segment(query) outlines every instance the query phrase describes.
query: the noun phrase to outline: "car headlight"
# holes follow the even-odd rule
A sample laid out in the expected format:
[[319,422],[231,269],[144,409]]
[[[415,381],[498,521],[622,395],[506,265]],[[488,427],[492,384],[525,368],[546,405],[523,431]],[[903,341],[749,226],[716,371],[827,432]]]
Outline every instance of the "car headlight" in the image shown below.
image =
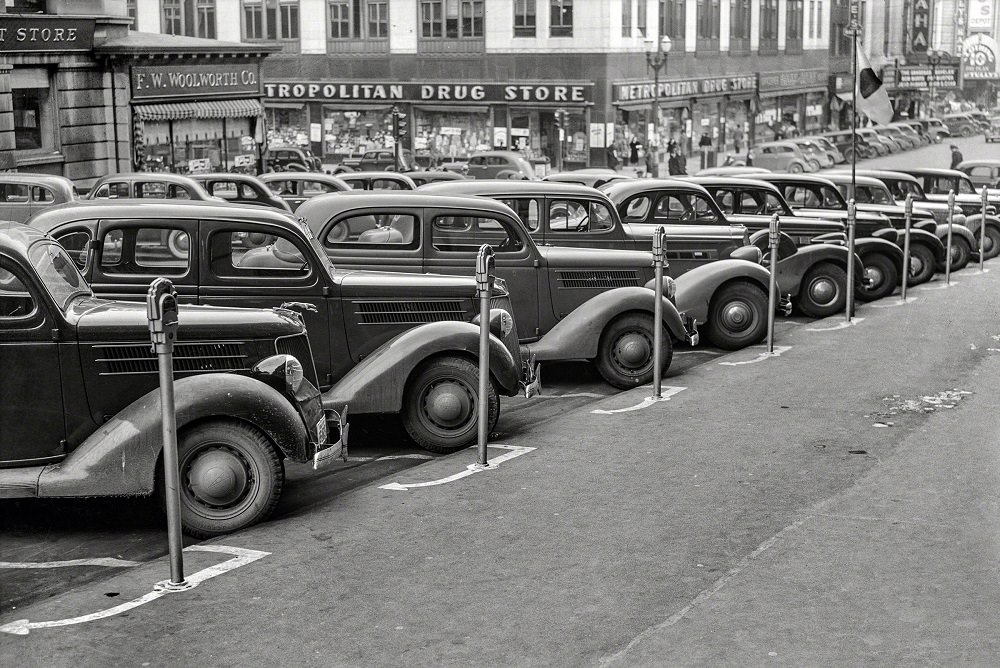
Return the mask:
[[965,224],[967,219],[964,214],[959,212],[955,212],[953,216],[953,224]]
[[[512,315],[504,309],[495,308],[490,310],[490,315],[489,330],[495,336],[502,339],[509,335],[512,331],[514,327],[514,320]],[[481,319],[479,313],[471,319],[472,324],[479,326]]]
[[663,293],[668,299],[673,300],[676,294],[676,282],[672,277],[666,276],[663,279]]
[[304,370],[302,365],[293,355],[279,354],[267,358],[256,364],[253,368],[253,373],[270,376],[283,382],[288,392],[293,393],[298,391],[304,380]]

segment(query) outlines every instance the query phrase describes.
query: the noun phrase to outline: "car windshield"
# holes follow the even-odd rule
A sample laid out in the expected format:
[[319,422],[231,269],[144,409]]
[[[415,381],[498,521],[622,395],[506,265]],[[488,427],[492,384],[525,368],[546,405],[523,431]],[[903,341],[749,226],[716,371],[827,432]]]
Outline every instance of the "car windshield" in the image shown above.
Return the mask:
[[84,278],[80,273],[76,265],[59,245],[55,243],[40,243],[32,246],[29,250],[28,257],[37,274],[55,303],[61,310],[65,311],[70,302],[77,296],[92,296],[92,291]]

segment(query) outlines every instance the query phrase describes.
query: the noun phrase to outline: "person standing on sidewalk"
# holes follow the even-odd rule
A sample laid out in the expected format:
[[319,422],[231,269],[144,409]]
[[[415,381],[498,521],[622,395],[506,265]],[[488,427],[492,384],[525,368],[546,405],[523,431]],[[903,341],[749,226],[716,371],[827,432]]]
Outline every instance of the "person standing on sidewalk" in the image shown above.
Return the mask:
[[951,160],[950,169],[956,169],[957,167],[964,159],[963,155],[959,149],[957,145],[951,145]]

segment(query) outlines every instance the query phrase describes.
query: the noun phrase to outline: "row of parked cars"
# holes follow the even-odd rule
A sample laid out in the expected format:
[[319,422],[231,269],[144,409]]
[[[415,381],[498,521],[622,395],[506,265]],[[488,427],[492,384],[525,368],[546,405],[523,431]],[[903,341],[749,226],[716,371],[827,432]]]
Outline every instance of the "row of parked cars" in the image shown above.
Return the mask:
[[[0,186],[28,197],[0,198],[0,239],[0,363],[9,370],[0,411],[0,498],[155,494],[160,489],[156,358],[150,351],[142,299],[152,278],[169,276],[182,304],[176,363],[183,521],[188,533],[206,536],[232,531],[268,516],[281,494],[285,461],[327,461],[346,446],[346,415],[397,415],[409,438],[432,452],[450,452],[474,443],[477,427],[478,314],[473,268],[479,246],[490,243],[497,257],[491,316],[489,408],[491,426],[500,418],[500,396],[538,392],[540,364],[560,360],[589,361],[614,388],[636,387],[652,379],[655,299],[650,238],[659,225],[667,231],[669,266],[663,289],[664,371],[676,347],[708,342],[728,351],[760,343],[766,334],[769,274],[776,273],[782,312],[820,318],[844,311],[848,289],[865,302],[885,297],[900,283],[902,199],[909,192],[918,200],[911,250],[911,285],[929,280],[944,264],[948,221],[953,222],[953,270],[975,258],[979,226],[987,226],[986,258],[1000,254],[1000,218],[978,211],[978,199],[962,171],[858,172],[858,242],[853,257],[845,246],[846,176],[778,173],[744,167],[742,175],[709,174],[683,179],[628,179],[602,169],[565,173],[544,181],[453,179],[385,190],[352,188],[346,179],[318,173],[235,175],[118,174],[102,178],[81,198],[65,178],[28,174],[0,174]],[[766,256],[768,220],[779,213],[783,232],[776,266]],[[368,188],[401,174],[355,173]],[[952,212],[941,193],[950,189],[961,193]],[[846,285],[848,263],[854,263],[855,286]]]

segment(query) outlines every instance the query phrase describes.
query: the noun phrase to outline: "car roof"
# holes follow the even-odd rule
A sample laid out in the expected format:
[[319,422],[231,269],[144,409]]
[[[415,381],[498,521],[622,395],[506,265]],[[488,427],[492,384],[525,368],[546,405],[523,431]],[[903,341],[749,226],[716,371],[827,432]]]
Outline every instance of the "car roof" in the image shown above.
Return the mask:
[[49,208],[33,216],[29,221],[31,226],[46,232],[64,223],[73,221],[84,217],[90,220],[105,218],[162,219],[166,217],[184,217],[242,219],[255,222],[274,223],[283,226],[296,226],[292,215],[273,208],[243,206],[227,202],[180,200],[119,199],[115,200],[87,200],[68,203]]
[[523,154],[517,151],[503,150],[486,150],[484,151],[477,151],[471,152],[469,157],[482,156],[489,156],[512,157],[525,159]]
[[833,181],[823,175],[809,174],[769,173],[771,174],[762,174],[758,177],[754,177],[750,180],[759,180],[769,182],[779,181],[789,183],[795,182],[828,185],[834,185]]
[[412,182],[412,178],[403,173],[392,171],[356,171],[354,172],[347,172],[340,174],[337,178],[345,181],[384,178],[396,179],[416,185]]
[[709,186],[725,186],[729,185],[746,186],[773,191],[780,194],[776,186],[772,184],[758,179],[727,176],[717,176],[710,175],[706,176],[699,176],[687,177],[687,180],[707,188]]
[[791,140],[782,140],[778,141],[763,142],[757,145],[757,149],[764,146],[796,146],[795,142]]
[[976,159],[971,159],[963,160],[958,166],[959,169],[965,166],[985,166],[1000,167],[1000,159],[978,158]]
[[443,180],[467,180],[467,177],[464,176],[455,172],[444,170],[421,170],[419,171],[414,171],[402,172],[403,175],[413,178],[422,178],[428,176],[436,178],[443,177]]
[[118,180],[133,181],[142,181],[153,182],[157,181],[182,185],[190,185],[201,186],[192,177],[168,172],[127,172],[106,175],[98,179],[94,184],[95,187],[108,181]]
[[339,177],[328,174],[324,172],[299,172],[270,172],[259,175],[257,178],[265,183],[278,180],[306,180],[339,184],[343,183]]
[[42,231],[24,224],[11,221],[0,221],[0,250],[5,251],[12,255],[25,255],[29,247],[39,241],[51,239]]
[[0,183],[20,184],[29,185],[41,185],[51,187],[59,190],[68,195],[72,195],[74,185],[72,181],[66,177],[55,175],[34,173],[16,172],[5,173],[0,173]]
[[309,226],[314,230],[330,218],[355,209],[390,208],[398,207],[415,208],[445,208],[478,209],[492,213],[500,213],[516,219],[516,214],[507,206],[495,200],[483,197],[430,194],[417,189],[417,191],[354,191],[347,193],[329,193],[312,198],[303,202],[294,215],[308,218],[311,209],[322,207],[323,220]]
[[[857,169],[855,174],[871,177],[880,180],[887,178],[895,180],[904,180],[918,183],[918,179],[912,175],[902,172],[890,170],[866,169]],[[836,174],[845,174],[850,175],[849,170],[836,170]]]
[[529,181],[494,179],[465,179],[467,180],[425,184],[419,187],[417,192],[465,195],[497,194],[502,195],[536,194],[578,196],[593,196],[601,193],[590,186],[551,181]]
[[959,177],[964,179],[969,177],[962,171],[945,168],[919,167],[921,168],[906,168],[906,173],[926,175],[936,176]]
[[656,178],[658,179],[638,179],[608,182],[601,190],[611,199],[623,199],[632,195],[658,189],[685,190],[705,195],[710,197],[709,193],[700,185],[687,180]]
[[[839,172],[835,173],[828,173],[823,175],[824,178],[836,185],[841,185],[846,183],[850,183],[850,174],[846,172]],[[871,176],[855,175],[855,182],[860,185],[880,187],[885,187],[885,184],[880,180]]]
[[250,182],[261,182],[257,176],[246,174],[226,172],[213,172],[211,173],[203,173],[190,175],[191,178],[197,181],[222,180],[226,180]]

